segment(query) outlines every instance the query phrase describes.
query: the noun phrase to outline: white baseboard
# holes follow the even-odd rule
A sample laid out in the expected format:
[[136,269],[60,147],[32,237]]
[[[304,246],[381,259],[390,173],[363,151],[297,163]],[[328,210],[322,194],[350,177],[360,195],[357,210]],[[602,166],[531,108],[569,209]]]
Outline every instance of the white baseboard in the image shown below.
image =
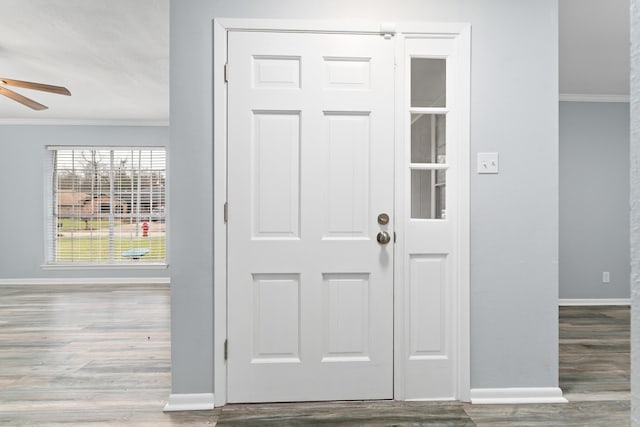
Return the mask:
[[194,394],[171,394],[168,401],[163,410],[164,412],[181,411],[214,410],[214,393],[196,393]]
[[562,390],[557,387],[542,387],[538,388],[495,388],[471,389],[470,394],[471,404],[513,404],[536,403],[564,403],[569,402],[563,396]]
[[591,298],[589,299],[559,299],[559,306],[631,306],[631,298]]
[[34,285],[38,286],[61,285],[107,286],[119,286],[142,285],[170,285],[170,277],[136,277],[134,278],[32,278],[10,279],[0,279],[0,286],[21,286]]

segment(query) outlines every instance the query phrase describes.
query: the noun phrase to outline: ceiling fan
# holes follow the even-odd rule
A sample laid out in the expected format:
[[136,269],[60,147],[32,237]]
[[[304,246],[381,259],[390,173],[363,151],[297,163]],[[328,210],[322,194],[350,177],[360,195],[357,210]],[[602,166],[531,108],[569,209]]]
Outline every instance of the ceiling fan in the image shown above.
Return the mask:
[[0,94],[1,94],[34,110],[43,110],[48,108],[48,107],[9,89],[4,86],[12,86],[48,92],[58,94],[70,96],[72,94],[66,87],[50,85],[39,83],[2,78],[0,76]]

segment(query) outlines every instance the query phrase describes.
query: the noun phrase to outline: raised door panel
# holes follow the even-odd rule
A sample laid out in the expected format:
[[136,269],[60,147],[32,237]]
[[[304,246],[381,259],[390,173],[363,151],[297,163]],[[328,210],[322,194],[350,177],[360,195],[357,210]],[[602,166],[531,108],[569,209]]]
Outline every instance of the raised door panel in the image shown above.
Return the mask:
[[324,341],[323,362],[370,361],[369,349],[371,337],[370,319],[371,311],[369,274],[332,273],[323,275],[323,313],[325,326]]
[[327,229],[324,234],[324,238],[334,239],[355,238],[368,238],[371,213],[369,209],[370,191],[370,171],[369,167],[370,149],[370,116],[368,112],[325,112],[326,146],[326,168],[325,172],[327,189],[326,194]]
[[300,276],[296,274],[253,274],[253,355],[251,363],[300,363]]
[[272,56],[265,56],[257,55],[253,57],[253,87],[263,89],[267,88],[274,89],[281,89],[283,88],[300,89],[300,74],[301,70],[300,63],[300,57]]
[[439,255],[411,255],[409,263],[410,274],[409,291],[409,325],[410,331],[409,356],[410,360],[426,359],[436,357],[447,357],[446,350],[447,342],[448,320],[446,314],[447,290],[446,263],[447,259],[446,255]]
[[257,238],[294,238],[299,236],[300,212],[300,112],[253,111],[253,156],[251,160],[253,189],[253,236]]

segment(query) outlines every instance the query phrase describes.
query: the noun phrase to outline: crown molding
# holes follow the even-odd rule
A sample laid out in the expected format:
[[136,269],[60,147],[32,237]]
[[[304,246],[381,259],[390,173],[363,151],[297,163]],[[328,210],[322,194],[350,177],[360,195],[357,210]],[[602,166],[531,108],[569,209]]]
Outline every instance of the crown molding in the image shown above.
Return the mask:
[[79,119],[47,119],[25,118],[0,118],[0,125],[24,125],[37,126],[41,125],[86,126],[142,126],[169,127],[169,120],[117,120],[119,119],[109,120]]
[[559,100],[563,102],[590,102],[613,103],[630,103],[630,95],[597,94],[582,94],[564,93],[560,93]]
[[631,298],[588,298],[576,299],[560,298],[559,301],[559,306],[631,306]]
[[128,277],[108,278],[104,277],[100,278],[96,277],[82,278],[64,278],[6,278],[0,279],[0,286],[63,286],[67,285],[72,286],[78,285],[83,287],[96,286],[133,286],[137,285],[154,286],[170,286],[171,282],[170,277]]

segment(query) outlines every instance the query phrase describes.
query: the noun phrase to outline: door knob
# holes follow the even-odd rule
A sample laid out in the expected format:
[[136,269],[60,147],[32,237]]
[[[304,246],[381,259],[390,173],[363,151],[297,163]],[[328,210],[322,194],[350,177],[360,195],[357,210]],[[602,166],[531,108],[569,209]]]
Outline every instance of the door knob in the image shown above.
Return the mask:
[[377,239],[378,243],[383,244],[381,245],[387,244],[391,241],[391,237],[389,233],[385,231],[380,231],[377,235]]

